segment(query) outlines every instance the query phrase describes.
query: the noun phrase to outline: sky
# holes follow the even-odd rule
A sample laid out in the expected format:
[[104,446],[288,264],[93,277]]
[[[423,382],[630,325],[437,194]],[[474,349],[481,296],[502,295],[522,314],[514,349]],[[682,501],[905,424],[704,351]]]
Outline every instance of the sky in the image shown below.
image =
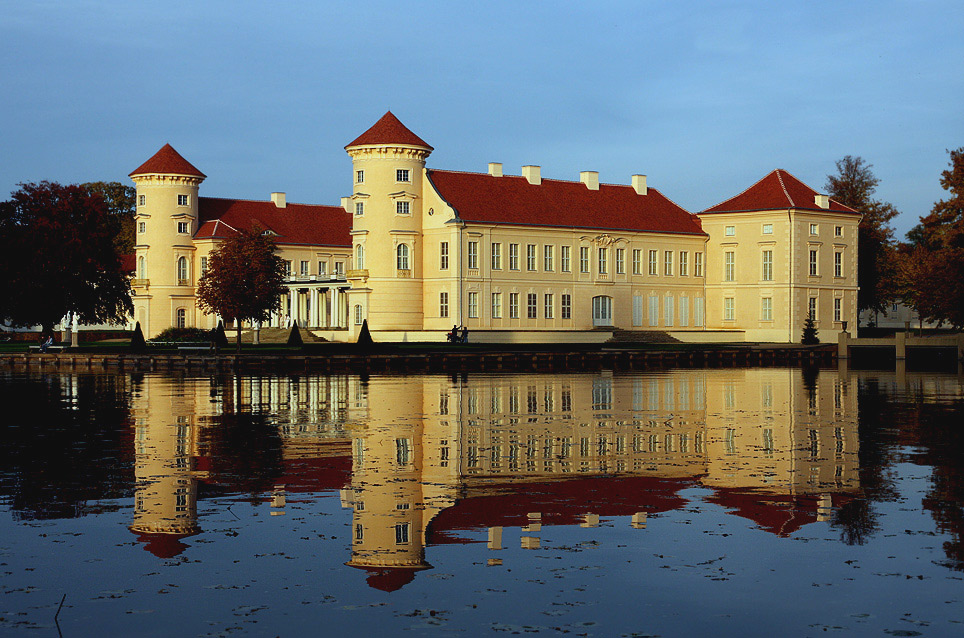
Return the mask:
[[200,195],[262,200],[281,190],[290,202],[334,204],[351,192],[351,163],[343,148],[389,110],[434,148],[428,167],[485,173],[488,162],[502,162],[506,174],[519,174],[522,164],[541,165],[543,178],[578,180],[579,170],[599,170],[601,183],[629,184],[631,174],[647,174],[648,183],[693,213],[740,193],[775,168],[784,168],[820,192],[842,156],[863,156],[881,182],[875,196],[902,211],[893,224],[901,236],[946,195],[938,180],[948,165],[948,150],[964,146],[964,1],[950,1],[620,2],[420,2],[228,1],[156,2],[0,0],[0,198],[24,182],[129,181],[127,175],[168,142],[207,176]]

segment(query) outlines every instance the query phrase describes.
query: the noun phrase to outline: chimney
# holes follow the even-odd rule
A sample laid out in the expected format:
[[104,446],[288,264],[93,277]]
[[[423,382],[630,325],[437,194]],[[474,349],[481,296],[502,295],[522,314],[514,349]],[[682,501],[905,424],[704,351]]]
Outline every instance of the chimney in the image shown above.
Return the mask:
[[825,209],[829,209],[829,199],[828,195],[824,194],[816,194],[814,198],[815,204],[820,208]]
[[540,166],[528,165],[522,167],[522,176],[525,177],[530,184],[537,185],[541,185],[541,170]]
[[580,171],[580,181],[587,186],[588,190],[599,190],[599,178],[598,180],[599,173],[596,171]]
[[349,197],[345,196],[340,198],[341,205],[344,210],[349,213],[353,212],[349,209],[350,204],[349,201]]
[[502,163],[490,162],[488,165],[488,175],[496,177],[503,177],[503,168]]
[[637,194],[642,195],[647,195],[647,179],[646,175],[640,175],[636,174],[631,176],[631,183],[633,188]]
[[279,208],[286,208],[286,194],[283,192],[272,192],[271,195],[271,201]]

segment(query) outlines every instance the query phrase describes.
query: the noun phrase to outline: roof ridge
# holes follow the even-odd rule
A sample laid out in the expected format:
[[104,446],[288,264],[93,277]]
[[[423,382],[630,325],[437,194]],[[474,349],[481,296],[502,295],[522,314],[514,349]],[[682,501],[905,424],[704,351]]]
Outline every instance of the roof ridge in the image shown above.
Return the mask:
[[710,210],[725,203],[730,200],[735,199],[745,194],[752,189],[765,180],[771,173],[768,173],[765,175],[756,182],[749,186],[739,193],[733,196],[728,197],[704,209],[700,212],[705,212]]
[[[440,169],[428,168],[427,170],[431,172],[439,172],[463,174],[468,175],[491,176],[488,172],[458,170]],[[540,181],[545,182],[549,181],[560,183],[585,184],[580,180],[568,180],[553,178],[542,177]],[[599,182],[599,186],[606,186],[632,188],[632,184],[615,183],[607,182]],[[503,174],[497,178],[508,178],[525,179],[525,175]],[[648,191],[656,191],[662,193],[657,189],[653,187],[647,187]]]
[[[220,201],[237,202],[261,203],[268,204],[273,204],[272,200],[257,200],[241,198],[217,197],[205,196],[199,196],[199,199],[216,200]],[[315,204],[292,202],[287,202],[286,206],[299,206],[322,207],[332,208],[344,210],[340,205],[326,204]]]
[[[788,200],[791,208],[797,208],[792,198],[789,194],[784,183],[780,172],[785,170],[780,168],[774,170],[777,176],[780,186]],[[792,177],[797,178],[791,174],[787,173]]]

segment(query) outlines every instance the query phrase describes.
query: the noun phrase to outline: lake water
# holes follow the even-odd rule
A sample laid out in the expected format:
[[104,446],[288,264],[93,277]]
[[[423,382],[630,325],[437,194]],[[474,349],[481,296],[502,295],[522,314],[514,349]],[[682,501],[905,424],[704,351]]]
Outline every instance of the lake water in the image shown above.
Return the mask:
[[964,636],[964,383],[954,375],[767,368],[632,373],[373,376],[174,376],[162,374],[0,374],[0,634],[14,636],[463,636],[521,634],[589,636],[790,635]]

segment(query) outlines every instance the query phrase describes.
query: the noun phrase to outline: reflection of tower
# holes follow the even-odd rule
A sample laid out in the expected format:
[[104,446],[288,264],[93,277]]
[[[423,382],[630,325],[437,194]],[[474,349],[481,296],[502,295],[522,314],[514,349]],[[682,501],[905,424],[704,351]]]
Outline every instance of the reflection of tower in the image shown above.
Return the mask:
[[396,393],[370,405],[370,427],[357,432],[353,439],[353,463],[352,482],[353,530],[352,559],[346,564],[370,571],[368,581],[371,586],[388,591],[394,591],[412,580],[415,571],[431,567],[424,560],[425,524],[421,477],[422,465],[422,423],[419,417],[421,392],[414,392],[418,380],[400,383]]
[[135,476],[136,482],[134,519],[130,529],[137,534],[147,550],[161,558],[169,558],[181,553],[186,547],[182,539],[198,532],[196,503],[197,497],[197,474],[194,467],[197,454],[197,427],[194,423],[194,393],[190,392],[182,399],[179,392],[168,392],[167,380],[154,378],[148,381],[134,401],[132,405],[135,417]]

